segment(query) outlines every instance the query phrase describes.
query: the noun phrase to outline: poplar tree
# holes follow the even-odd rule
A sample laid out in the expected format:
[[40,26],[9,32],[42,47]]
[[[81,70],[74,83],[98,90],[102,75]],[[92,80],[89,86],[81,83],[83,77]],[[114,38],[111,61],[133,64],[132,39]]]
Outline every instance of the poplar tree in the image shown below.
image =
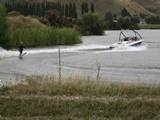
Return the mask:
[[6,10],[2,5],[1,3],[0,5],[0,45],[6,47],[7,47],[7,43],[8,41],[7,42],[8,38],[7,40],[8,26],[6,20]]

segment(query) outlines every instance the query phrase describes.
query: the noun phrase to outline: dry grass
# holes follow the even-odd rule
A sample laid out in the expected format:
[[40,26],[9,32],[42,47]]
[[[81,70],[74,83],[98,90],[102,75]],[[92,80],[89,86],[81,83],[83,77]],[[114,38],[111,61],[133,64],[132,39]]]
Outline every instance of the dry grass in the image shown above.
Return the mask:
[[79,77],[75,78],[71,78],[63,79],[60,83],[57,79],[57,77],[50,77],[46,76],[48,77],[27,77],[25,83],[22,83],[14,86],[8,87],[4,87],[7,89],[3,89],[7,91],[3,91],[3,95],[50,95],[52,96],[59,95],[86,96],[116,96],[135,97],[148,96],[152,97],[156,96],[160,96],[160,87],[159,85],[155,86],[150,86],[133,84],[121,83],[114,83],[103,81],[97,82],[99,81],[92,80],[89,78],[81,78]]
[[35,120],[33,119],[42,120],[50,119],[63,120],[81,120],[86,119],[107,120],[105,119],[112,120],[152,120],[150,119],[156,120],[160,119],[160,85],[154,86],[124,84],[120,83],[121,84],[112,83],[101,81],[100,82],[83,78],[70,78],[63,80],[59,82],[56,77],[28,77],[24,83],[18,84],[14,86],[6,87],[2,87],[0,90],[0,114],[2,118],[7,120],[14,119],[26,119]]

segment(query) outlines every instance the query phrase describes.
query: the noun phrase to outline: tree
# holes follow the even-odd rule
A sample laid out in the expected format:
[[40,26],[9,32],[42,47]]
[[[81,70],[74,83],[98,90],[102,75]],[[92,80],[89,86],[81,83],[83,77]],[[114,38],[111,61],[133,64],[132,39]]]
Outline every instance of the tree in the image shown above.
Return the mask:
[[88,8],[88,3],[87,2],[83,2],[81,5],[81,12],[82,16],[83,14],[88,12],[89,11]]
[[127,17],[131,16],[129,12],[128,12],[126,8],[123,8],[121,12],[121,16],[123,17]]
[[87,13],[83,15],[81,21],[80,29],[81,29],[82,34],[87,35],[102,35],[105,27],[105,22],[103,17],[96,13]]
[[8,38],[7,40],[8,35],[7,37],[8,30],[8,26],[6,20],[6,10],[0,3],[0,46],[3,46],[5,49],[7,46],[7,44],[8,40],[7,42]]
[[130,17],[123,17],[118,19],[118,24],[119,24],[121,29],[138,29],[138,24],[137,23],[133,23]]
[[72,3],[69,3],[69,17],[73,17],[73,7]]
[[137,16],[132,16],[131,18],[131,22],[135,24],[141,23],[140,22],[140,18]]
[[91,9],[90,7],[91,11],[91,12],[95,12],[94,4],[92,2],[91,4]]
[[111,22],[113,21],[113,16],[111,12],[107,12],[105,15],[105,20]]
[[81,14],[83,15],[85,13],[84,10],[84,3],[82,3],[81,6]]
[[73,17],[76,18],[78,17],[77,12],[76,4],[74,2],[73,7]]
[[69,8],[67,3],[65,6],[65,16],[68,17],[69,15]]

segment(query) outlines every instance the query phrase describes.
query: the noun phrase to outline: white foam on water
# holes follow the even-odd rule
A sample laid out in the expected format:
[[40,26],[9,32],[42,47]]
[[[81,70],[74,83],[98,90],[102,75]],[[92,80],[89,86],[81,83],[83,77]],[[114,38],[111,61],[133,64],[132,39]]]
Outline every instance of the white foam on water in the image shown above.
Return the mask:
[[[98,48],[102,48],[103,47],[100,45],[80,45],[78,46],[74,46],[70,47],[72,46],[66,47],[59,47],[61,48],[61,52],[80,52],[81,50],[94,49]],[[48,53],[53,53],[58,52],[58,47],[56,48],[46,48],[30,49],[25,49],[24,52],[26,52],[28,54],[33,54]],[[0,48],[0,58],[5,58],[15,56],[19,56],[19,52],[16,50],[7,50]],[[102,46],[104,47],[105,47],[107,46]]]
[[132,52],[145,51],[149,48],[148,47],[147,45],[141,45],[143,46],[132,47],[132,46],[122,49],[124,48],[116,48],[112,50],[107,50],[99,51],[95,52],[98,53],[111,52]]
[[10,51],[0,48],[0,58],[4,58],[13,56],[17,56],[18,55],[18,51]]
[[[68,47],[61,47],[61,52],[85,52],[83,53],[90,52],[96,53],[111,52],[128,52],[133,51],[131,52],[136,51],[143,51],[147,49],[147,46],[146,45],[142,46],[134,47],[130,47],[123,49],[118,48],[111,50],[107,50],[108,46],[106,45],[98,45],[93,44],[89,45],[83,45]],[[28,53],[26,54],[33,54],[48,53],[54,53],[58,52],[58,48],[41,48],[37,49],[26,49],[23,51]],[[19,54],[19,52],[15,50],[5,50],[1,48],[0,49],[0,58],[5,58],[14,56],[18,56]]]

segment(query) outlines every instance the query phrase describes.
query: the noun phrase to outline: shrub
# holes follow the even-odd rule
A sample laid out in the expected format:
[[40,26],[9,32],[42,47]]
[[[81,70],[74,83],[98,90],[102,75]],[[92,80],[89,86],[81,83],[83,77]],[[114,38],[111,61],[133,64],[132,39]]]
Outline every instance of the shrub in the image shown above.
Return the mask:
[[150,16],[145,19],[146,23],[151,24],[160,24],[160,16]]
[[13,16],[9,15],[7,18],[7,22],[9,27],[9,30],[14,31],[17,29],[30,28],[40,28],[45,27],[47,26],[42,23],[37,19],[30,16],[17,15]]
[[132,21],[132,18],[128,17],[122,17],[118,19],[118,24],[119,24],[121,29],[139,29],[137,22],[136,24],[135,21]]
[[80,27],[82,34],[87,35],[102,35],[105,28],[105,22],[103,17],[96,13],[87,13],[83,15],[81,21],[81,25]]

